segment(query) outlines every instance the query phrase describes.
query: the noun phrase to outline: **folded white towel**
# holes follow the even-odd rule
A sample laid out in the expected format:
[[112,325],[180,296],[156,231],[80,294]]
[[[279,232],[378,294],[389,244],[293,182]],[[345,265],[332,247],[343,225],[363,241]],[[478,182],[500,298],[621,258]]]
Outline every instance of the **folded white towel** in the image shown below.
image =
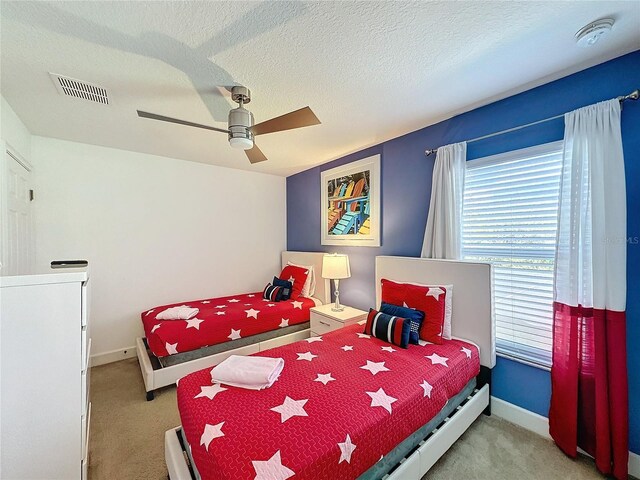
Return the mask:
[[284,367],[284,360],[281,358],[274,358],[264,357],[232,355],[226,359],[211,370],[211,374],[212,382],[249,389],[256,390],[264,389],[270,387],[278,378]]
[[190,307],[186,305],[180,305],[182,306],[171,307],[163,311],[156,315],[156,319],[161,320],[186,320],[190,319],[194,317],[199,313],[199,309]]

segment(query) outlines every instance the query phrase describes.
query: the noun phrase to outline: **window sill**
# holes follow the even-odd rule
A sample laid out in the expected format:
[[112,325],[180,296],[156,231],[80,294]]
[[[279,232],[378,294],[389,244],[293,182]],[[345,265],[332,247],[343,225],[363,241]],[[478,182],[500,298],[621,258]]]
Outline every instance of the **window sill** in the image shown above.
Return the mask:
[[496,352],[496,356],[498,356],[509,360],[527,365],[536,368],[547,371],[551,372],[551,366],[537,363],[527,360],[511,355],[501,352]]

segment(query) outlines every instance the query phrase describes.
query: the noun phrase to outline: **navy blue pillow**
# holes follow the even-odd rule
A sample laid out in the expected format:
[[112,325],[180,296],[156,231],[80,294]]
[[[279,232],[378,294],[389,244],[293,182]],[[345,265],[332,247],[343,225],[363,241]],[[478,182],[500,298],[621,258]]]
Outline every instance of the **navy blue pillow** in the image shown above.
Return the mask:
[[280,279],[276,276],[274,276],[272,283],[273,287],[274,286],[282,287],[282,291],[281,300],[289,300],[291,296],[292,290],[292,283],[288,281]]
[[401,347],[402,348],[408,348],[411,323],[410,320],[396,316],[392,316],[370,308],[366,323],[364,333]]
[[381,306],[380,311],[386,314],[409,319],[411,324],[409,343],[414,344],[418,344],[420,328],[424,318],[424,312],[417,310],[408,308],[386,303],[382,303]]

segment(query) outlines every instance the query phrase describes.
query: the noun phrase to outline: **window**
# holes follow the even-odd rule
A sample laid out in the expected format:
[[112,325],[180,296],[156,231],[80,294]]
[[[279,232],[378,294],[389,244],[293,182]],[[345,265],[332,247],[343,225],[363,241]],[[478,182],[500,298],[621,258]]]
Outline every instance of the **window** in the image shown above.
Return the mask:
[[462,238],[462,255],[466,259],[493,263],[494,269],[494,304],[496,320],[496,347],[498,352],[507,356],[545,366],[551,365],[553,282],[559,190],[562,161],[562,141],[525,149],[467,162],[465,181]]

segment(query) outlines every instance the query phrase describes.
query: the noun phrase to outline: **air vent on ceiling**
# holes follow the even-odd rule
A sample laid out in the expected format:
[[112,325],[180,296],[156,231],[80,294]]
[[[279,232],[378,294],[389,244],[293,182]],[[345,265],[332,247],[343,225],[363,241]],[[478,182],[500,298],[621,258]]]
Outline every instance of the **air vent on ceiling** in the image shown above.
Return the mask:
[[107,91],[105,88],[82,81],[75,79],[52,73],[49,73],[56,87],[60,94],[91,101],[102,104],[107,105],[110,103]]

